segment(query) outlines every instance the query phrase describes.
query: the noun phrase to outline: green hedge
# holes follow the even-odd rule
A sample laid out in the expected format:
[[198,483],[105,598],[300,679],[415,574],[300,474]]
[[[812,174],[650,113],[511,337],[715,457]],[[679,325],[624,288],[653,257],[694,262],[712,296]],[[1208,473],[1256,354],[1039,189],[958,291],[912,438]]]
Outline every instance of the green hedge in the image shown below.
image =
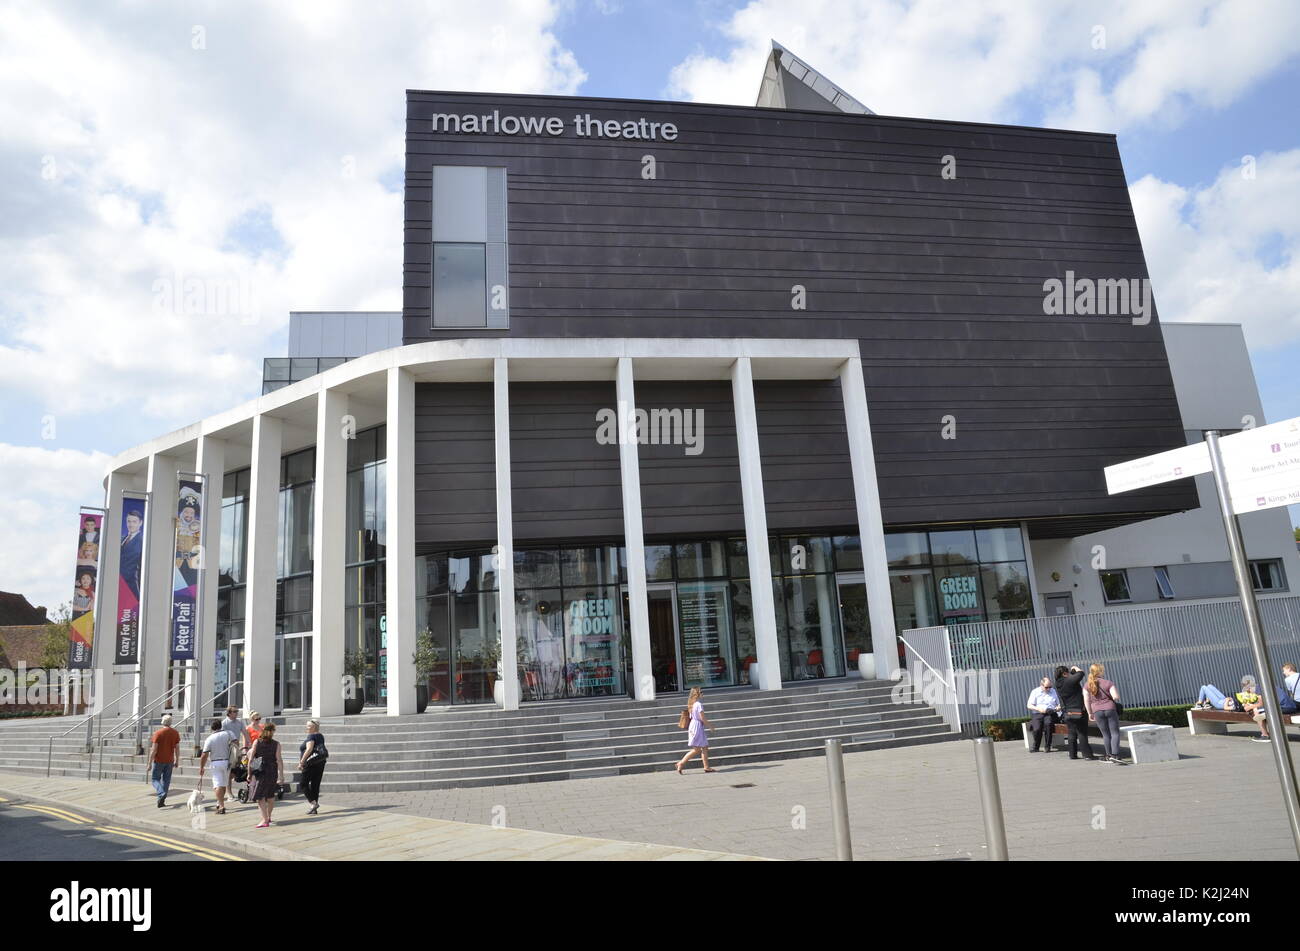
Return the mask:
[[[1178,727],[1185,727],[1187,723],[1186,714],[1192,705],[1125,708],[1121,724],[1141,722]],[[996,740],[1020,740],[1022,736],[1021,724],[1029,722],[1029,717],[989,720],[984,722],[984,734]],[[1091,728],[1095,731],[1095,725]]]

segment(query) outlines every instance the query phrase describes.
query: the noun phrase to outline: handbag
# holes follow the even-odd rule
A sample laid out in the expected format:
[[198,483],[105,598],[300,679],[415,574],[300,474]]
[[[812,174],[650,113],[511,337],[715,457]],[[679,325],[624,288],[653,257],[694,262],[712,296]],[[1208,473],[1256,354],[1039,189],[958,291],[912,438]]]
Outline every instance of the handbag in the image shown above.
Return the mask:
[[261,778],[263,774],[263,756],[258,756],[251,759],[249,766],[250,772],[254,777]]
[[683,709],[679,715],[678,724],[678,728],[685,729],[689,726],[690,720],[690,714],[688,709]]

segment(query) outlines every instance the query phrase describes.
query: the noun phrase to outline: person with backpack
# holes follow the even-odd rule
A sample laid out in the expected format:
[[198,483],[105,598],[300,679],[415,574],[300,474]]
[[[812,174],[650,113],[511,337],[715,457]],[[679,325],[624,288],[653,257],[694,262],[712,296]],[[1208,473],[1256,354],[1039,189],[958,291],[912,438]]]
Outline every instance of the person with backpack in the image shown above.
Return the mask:
[[708,744],[707,731],[713,729],[711,722],[703,715],[702,690],[698,686],[692,688],[689,695],[687,708],[683,710],[679,720],[679,727],[688,729],[688,743],[689,749],[685,756],[674,765],[678,774],[683,774],[683,767],[698,752],[701,756],[705,772],[716,772],[708,763]]
[[[1296,698],[1300,690],[1300,677],[1295,664],[1288,662],[1282,666],[1283,682],[1276,687],[1278,708],[1284,717],[1300,714],[1300,701]],[[1257,704],[1244,706],[1261,728],[1261,736],[1252,738],[1255,742],[1269,742],[1269,734],[1266,719],[1266,707],[1262,700]],[[1283,733],[1285,733],[1285,718],[1282,722]]]

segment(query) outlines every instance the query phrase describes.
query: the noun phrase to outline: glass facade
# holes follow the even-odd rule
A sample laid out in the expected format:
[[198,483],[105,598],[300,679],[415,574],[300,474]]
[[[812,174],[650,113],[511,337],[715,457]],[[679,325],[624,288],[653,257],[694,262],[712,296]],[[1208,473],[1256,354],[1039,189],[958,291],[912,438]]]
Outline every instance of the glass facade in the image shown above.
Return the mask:
[[[222,490],[217,618],[214,657],[214,692],[225,692],[232,682],[242,680],[242,674],[231,675],[231,671],[242,671],[242,643],[244,632],[248,527],[247,522],[250,472],[248,468],[224,474]],[[232,703],[242,706],[242,688],[238,686],[227,696],[223,693],[213,703],[214,711]]]
[[[514,556],[518,678],[523,701],[632,695],[625,549],[615,543],[569,547],[521,548]],[[652,668],[657,691],[746,684],[757,657],[749,566],[743,537],[648,543],[645,553],[651,612]],[[1023,536],[1018,525],[889,532],[884,541],[897,629],[1033,616]],[[781,674],[784,681],[839,677],[856,668],[860,654],[873,650],[862,551],[856,535],[793,535],[768,539]],[[501,668],[497,555],[483,549],[421,554],[417,559],[417,627],[432,637],[435,664],[427,679],[430,703],[492,703]],[[387,704],[385,430],[383,426],[359,433],[349,446],[346,494],[345,648],[364,657],[366,703]],[[277,633],[291,637],[312,631],[312,537],[315,451],[305,450],[282,459],[277,558]],[[223,487],[217,643],[216,690],[225,687],[243,664],[249,470],[227,473]],[[311,643],[303,639],[277,647],[277,703],[309,705]]]
[[366,705],[385,705],[387,701],[387,652],[385,614],[386,590],[385,565],[386,540],[386,427],[381,426],[356,433],[348,446],[345,526],[345,651],[362,655],[366,669],[361,683]]

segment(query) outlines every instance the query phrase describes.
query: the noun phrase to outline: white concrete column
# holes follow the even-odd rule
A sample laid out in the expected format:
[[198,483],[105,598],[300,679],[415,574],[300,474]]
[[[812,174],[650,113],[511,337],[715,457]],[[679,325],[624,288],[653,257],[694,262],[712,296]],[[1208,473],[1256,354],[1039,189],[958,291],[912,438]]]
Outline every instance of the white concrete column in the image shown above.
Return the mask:
[[343,714],[342,678],[345,649],[344,641],[347,453],[350,438],[354,438],[354,426],[345,427],[345,417],[349,410],[347,394],[336,390],[324,390],[319,394],[317,410],[313,530],[313,634],[311,708],[315,716],[338,716]]
[[497,569],[502,689],[499,702],[504,710],[517,710],[520,704],[513,568],[513,541],[511,479],[508,360],[504,358],[495,358],[494,363],[495,464],[497,530]]
[[639,472],[639,453],[634,426],[635,398],[632,360],[622,356],[617,363],[616,399],[618,412],[619,446],[627,572],[629,616],[631,637],[632,673],[636,699],[645,701],[654,700],[656,695],[648,620],[648,599],[646,581],[642,505]]
[[96,698],[106,717],[115,717],[128,712],[128,705],[115,703],[116,698],[132,686],[135,677],[127,675],[115,675],[116,638],[117,634],[120,554],[120,545],[122,534],[122,492],[131,487],[132,479],[123,472],[115,471],[108,474],[106,481],[105,517],[101,536],[100,569],[98,580],[100,602],[95,621],[95,635],[93,645],[93,665],[96,670],[102,695]]
[[[175,523],[177,504],[177,479],[180,466],[175,458],[153,453],[148,460],[147,481],[148,501],[146,515],[145,563],[142,570],[142,594],[144,614],[141,632],[140,651],[144,689],[144,706],[149,706],[162,697],[167,688],[170,657],[171,616],[175,562]],[[149,716],[161,715],[166,703],[156,707]]]
[[386,467],[386,615],[387,645],[387,710],[389,715],[413,714],[416,709],[414,653],[416,636],[414,502],[415,498],[414,433],[414,381],[410,374],[394,366],[388,370],[387,384]]
[[860,358],[853,358],[845,362],[840,372],[840,381],[845,410],[851,466],[853,478],[876,675],[879,679],[891,679],[899,669],[895,624],[877,478],[863,372]]
[[253,421],[248,515],[246,605],[244,632],[244,670],[230,670],[230,683],[243,680],[243,712],[254,709],[269,717],[274,711],[279,506],[283,427],[281,419],[258,413]]
[[196,460],[196,471],[205,476],[205,495],[201,517],[201,536],[203,556],[199,596],[201,611],[199,618],[196,654],[199,664],[198,678],[187,692],[186,715],[193,712],[191,704],[202,704],[198,721],[200,726],[199,736],[203,736],[202,721],[211,711],[210,699],[215,692],[214,679],[216,661],[218,598],[221,558],[221,521],[226,445],[224,440],[204,435],[199,437]]
[[780,646],[777,633],[764,494],[751,363],[749,357],[741,357],[733,364],[731,376],[748,559],[757,661],[761,688],[765,690],[781,690]]

